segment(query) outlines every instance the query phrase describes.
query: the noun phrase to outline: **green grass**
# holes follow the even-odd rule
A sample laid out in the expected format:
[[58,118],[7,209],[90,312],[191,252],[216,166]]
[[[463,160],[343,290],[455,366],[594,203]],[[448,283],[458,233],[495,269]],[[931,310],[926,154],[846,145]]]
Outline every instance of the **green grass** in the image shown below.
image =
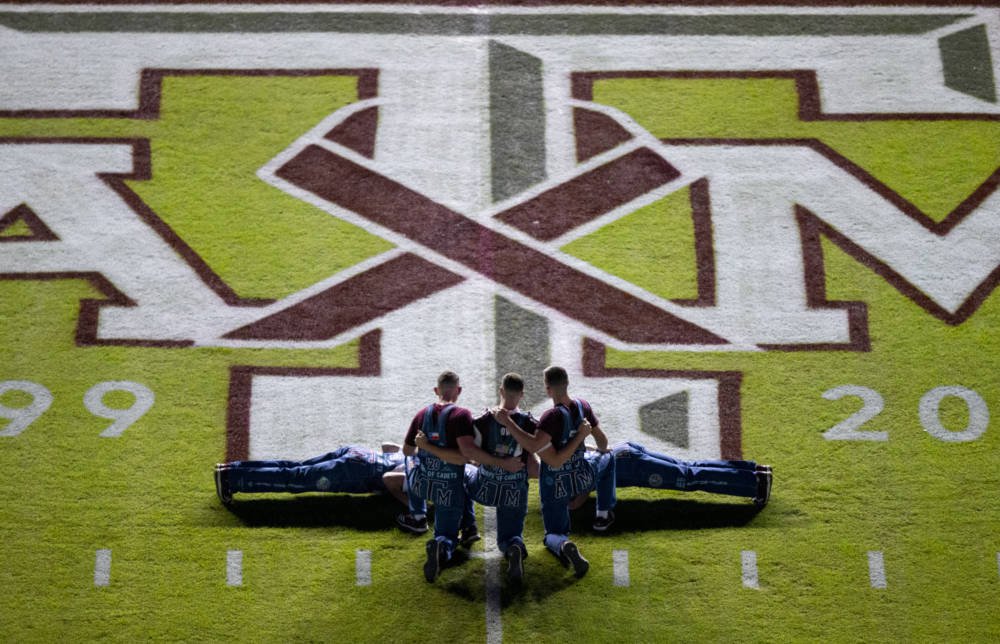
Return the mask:
[[[999,352],[1000,300],[994,295],[966,322],[954,328],[936,320],[832,245],[824,244],[830,299],[868,302],[873,351],[745,354],[609,351],[609,366],[741,371],[744,452],[776,467],[775,499],[756,517],[744,505],[705,495],[623,490],[612,534],[598,537],[585,528],[592,505],[574,514],[581,549],[593,564],[589,576],[576,582],[539,546],[542,533],[537,496],[533,492],[526,532],[530,553],[524,592],[503,594],[505,641],[989,641],[998,638],[1000,522]],[[422,541],[389,527],[396,508],[389,500],[363,497],[263,497],[245,500],[230,514],[215,499],[210,466],[223,457],[229,367],[238,364],[324,367],[356,365],[356,343],[328,350],[170,349],[74,346],[78,300],[96,295],[86,282],[0,282],[0,379],[35,380],[56,397],[51,409],[18,437],[0,439],[0,462],[0,639],[11,642],[68,640],[257,641],[484,641],[484,561],[476,558],[446,572],[433,588],[421,579]],[[153,180],[131,185],[241,296],[280,297],[389,247],[387,243],[269,187],[253,177],[256,168],[339,105],[353,101],[353,87],[335,78],[190,78],[167,79],[162,120],[0,120],[0,135],[149,137],[153,143]],[[817,136],[856,161],[940,218],[1000,163],[995,123],[798,124],[789,82],[634,81],[599,83],[596,99],[625,110],[659,136]],[[570,245],[573,253],[665,297],[691,297],[696,284],[685,195],[673,195]],[[919,398],[931,387],[957,383],[979,392],[995,416],[985,434],[972,443],[944,444],[921,429],[917,413]],[[156,392],[154,408],[119,439],[98,438],[110,421],[94,417],[82,407],[84,391],[104,380],[135,380]],[[821,393],[842,383],[868,386],[883,394],[886,409],[864,429],[889,431],[888,443],[830,442],[821,434],[859,408],[858,400],[826,401]],[[889,588],[869,588],[866,551],[884,550]],[[757,551],[761,590],[740,587],[740,551]],[[93,587],[94,552],[101,547],[114,551],[110,587]],[[243,587],[225,586],[225,556],[230,548],[244,551]],[[631,587],[612,586],[613,549],[630,550]],[[354,585],[354,551],[372,550],[373,586]],[[952,399],[941,407],[946,427],[962,428],[967,412]],[[11,407],[28,401],[15,391],[1,400]],[[129,395],[108,397],[111,406],[129,406]]]
[[615,79],[596,82],[593,100],[623,110],[658,138],[816,138],[826,143],[900,193],[935,219],[942,219],[1000,166],[1000,123],[993,121],[818,121],[804,122],[797,119],[798,99],[793,80],[785,79]]
[[0,233],[0,238],[10,237],[10,238],[31,236],[32,232],[28,224],[21,220],[5,228]]
[[623,278],[657,295],[670,299],[694,299],[698,297],[694,230],[691,214],[689,189],[684,188],[634,212],[588,235],[566,245],[562,250]]
[[[872,351],[741,354],[699,354],[610,351],[608,366],[685,369],[735,369],[743,372],[744,451],[750,456],[777,465],[776,501],[742,534],[755,536],[764,588],[757,602],[781,604],[757,611],[734,604],[718,610],[749,631],[786,632],[805,639],[861,640],[874,637],[903,641],[935,639],[966,641],[997,637],[1000,621],[988,607],[997,601],[1000,501],[993,492],[1000,484],[1000,439],[997,435],[1000,304],[995,294],[966,322],[955,328],[935,319],[833,245],[823,241],[829,300],[868,302]],[[853,160],[940,220],[1000,165],[1000,126],[987,122],[802,123],[796,119],[791,81],[678,80],[606,80],[595,87],[596,99],[624,110],[660,137],[816,137]],[[947,444],[923,431],[918,416],[919,399],[932,388],[953,383],[975,390],[995,415],[984,435],[972,443]],[[856,397],[827,402],[821,393],[843,383],[871,387],[883,396],[886,409],[862,429],[889,432],[888,443],[826,442],[823,432],[862,406]],[[866,587],[866,550],[885,550],[889,588],[880,592]],[[967,425],[968,411],[956,398],[941,405],[942,424],[955,431]],[[693,275],[693,265],[688,260],[661,265],[657,270]],[[642,232],[619,225],[618,237],[636,239]],[[624,278],[636,269],[621,264],[616,273]],[[721,630],[707,637],[725,637]]]
[[371,256],[392,248],[391,244],[262,182],[256,175],[257,170],[335,110],[357,100],[356,77],[168,77],[164,78],[160,120],[146,121],[126,119],[0,119],[0,136],[51,136],[149,138],[152,146],[152,180],[127,184],[242,297],[249,298],[279,298],[295,292]]

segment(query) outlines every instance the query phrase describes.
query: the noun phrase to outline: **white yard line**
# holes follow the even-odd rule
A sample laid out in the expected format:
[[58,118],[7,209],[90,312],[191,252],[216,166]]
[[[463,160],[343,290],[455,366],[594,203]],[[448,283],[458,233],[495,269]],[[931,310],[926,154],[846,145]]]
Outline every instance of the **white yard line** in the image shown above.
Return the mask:
[[99,587],[108,586],[110,583],[111,549],[100,549],[96,551],[94,575],[94,585]]
[[371,550],[356,550],[356,586],[369,586],[372,584],[371,571]]
[[613,564],[614,586],[621,587],[626,587],[630,586],[629,560],[629,554],[627,550],[613,550]]
[[228,586],[242,586],[243,580],[242,570],[243,560],[243,553],[239,550],[229,550],[227,553],[226,568],[226,578]]
[[887,586],[883,554],[881,551],[869,551],[867,554],[868,557],[870,584],[872,588],[886,588]]
[[496,538],[496,509],[491,507],[484,507],[483,536],[485,567],[486,599],[485,605],[486,627],[486,644],[501,644],[503,640],[503,634],[501,616],[501,598],[500,557],[496,556],[497,543]]
[[759,581],[757,563],[757,555],[755,551],[746,550],[741,552],[742,578],[742,583],[745,588],[759,589]]

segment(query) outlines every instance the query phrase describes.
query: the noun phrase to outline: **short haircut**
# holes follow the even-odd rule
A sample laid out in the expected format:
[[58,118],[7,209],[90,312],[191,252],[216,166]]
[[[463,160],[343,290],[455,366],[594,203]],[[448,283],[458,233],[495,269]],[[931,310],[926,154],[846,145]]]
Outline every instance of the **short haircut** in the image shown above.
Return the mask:
[[556,387],[568,385],[568,376],[567,372],[564,368],[557,366],[550,366],[543,371],[544,382],[546,386]]
[[501,385],[504,390],[514,392],[523,392],[524,388],[524,380],[519,374],[511,372],[504,375],[501,382]]
[[448,388],[458,386],[460,381],[458,375],[454,372],[449,370],[441,373],[437,379],[437,386],[440,388]]

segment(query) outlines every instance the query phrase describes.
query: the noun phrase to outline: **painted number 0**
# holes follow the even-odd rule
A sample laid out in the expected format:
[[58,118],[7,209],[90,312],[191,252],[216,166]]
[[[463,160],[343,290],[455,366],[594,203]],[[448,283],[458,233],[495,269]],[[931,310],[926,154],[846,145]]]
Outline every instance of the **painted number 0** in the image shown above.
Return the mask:
[[[142,384],[126,381],[109,381],[99,383],[86,392],[83,402],[86,409],[95,416],[115,421],[100,434],[101,437],[117,437],[140,418],[148,412],[155,402],[155,395],[151,390]],[[31,396],[32,400],[28,405],[21,407],[9,407],[0,403],[0,418],[5,418],[11,421],[0,433],[0,437],[16,436],[22,432],[48,410],[53,401],[53,394],[45,386],[29,381],[10,380],[0,382],[0,396],[10,391],[21,391]],[[105,396],[114,391],[124,391],[135,397],[133,402],[128,408],[120,409],[107,406],[104,402]]]
[[[978,439],[986,430],[989,423],[989,410],[983,398],[976,391],[960,386],[941,386],[933,389],[924,394],[919,403],[919,418],[924,430],[937,439],[946,442],[968,442]],[[842,385],[822,393],[823,398],[833,401],[848,396],[860,397],[864,404],[861,409],[825,432],[823,436],[828,440],[888,441],[888,433],[884,431],[860,431],[859,428],[880,413],[884,407],[884,400],[879,392],[866,387],[854,385]],[[940,404],[946,397],[956,397],[965,402],[968,412],[968,423],[964,429],[957,431],[946,429],[940,419]]]
[[[984,433],[989,423],[989,413],[986,403],[979,394],[972,390],[959,386],[941,386],[927,392],[921,399],[919,405],[919,414],[922,425],[926,431],[937,439],[947,442],[966,442],[976,440]],[[965,402],[968,412],[968,423],[962,431],[951,431],[944,427],[940,420],[939,411],[941,401],[947,397],[956,397],[961,399]]]

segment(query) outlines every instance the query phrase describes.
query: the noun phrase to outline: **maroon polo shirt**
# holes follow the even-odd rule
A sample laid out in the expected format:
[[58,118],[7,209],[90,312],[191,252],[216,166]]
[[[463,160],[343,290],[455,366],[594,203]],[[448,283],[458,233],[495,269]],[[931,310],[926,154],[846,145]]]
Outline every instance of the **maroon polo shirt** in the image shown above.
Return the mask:
[[[462,436],[474,436],[473,422],[470,410],[461,407],[455,406],[449,414],[445,427],[446,448],[458,448],[457,437]],[[417,432],[423,429],[423,420],[426,407],[424,407],[414,416],[404,440],[405,445],[415,446],[415,439]],[[440,412],[447,404],[435,403],[433,419],[436,424]]]
[[[568,407],[560,403],[545,411],[540,417],[538,427],[539,431],[549,434],[553,447],[559,450],[563,445],[562,441],[564,416],[559,407],[570,410],[572,427],[578,426],[581,420],[577,405],[573,403]],[[589,403],[582,399],[576,399],[582,404],[584,416],[593,427],[598,427],[598,421]]]

